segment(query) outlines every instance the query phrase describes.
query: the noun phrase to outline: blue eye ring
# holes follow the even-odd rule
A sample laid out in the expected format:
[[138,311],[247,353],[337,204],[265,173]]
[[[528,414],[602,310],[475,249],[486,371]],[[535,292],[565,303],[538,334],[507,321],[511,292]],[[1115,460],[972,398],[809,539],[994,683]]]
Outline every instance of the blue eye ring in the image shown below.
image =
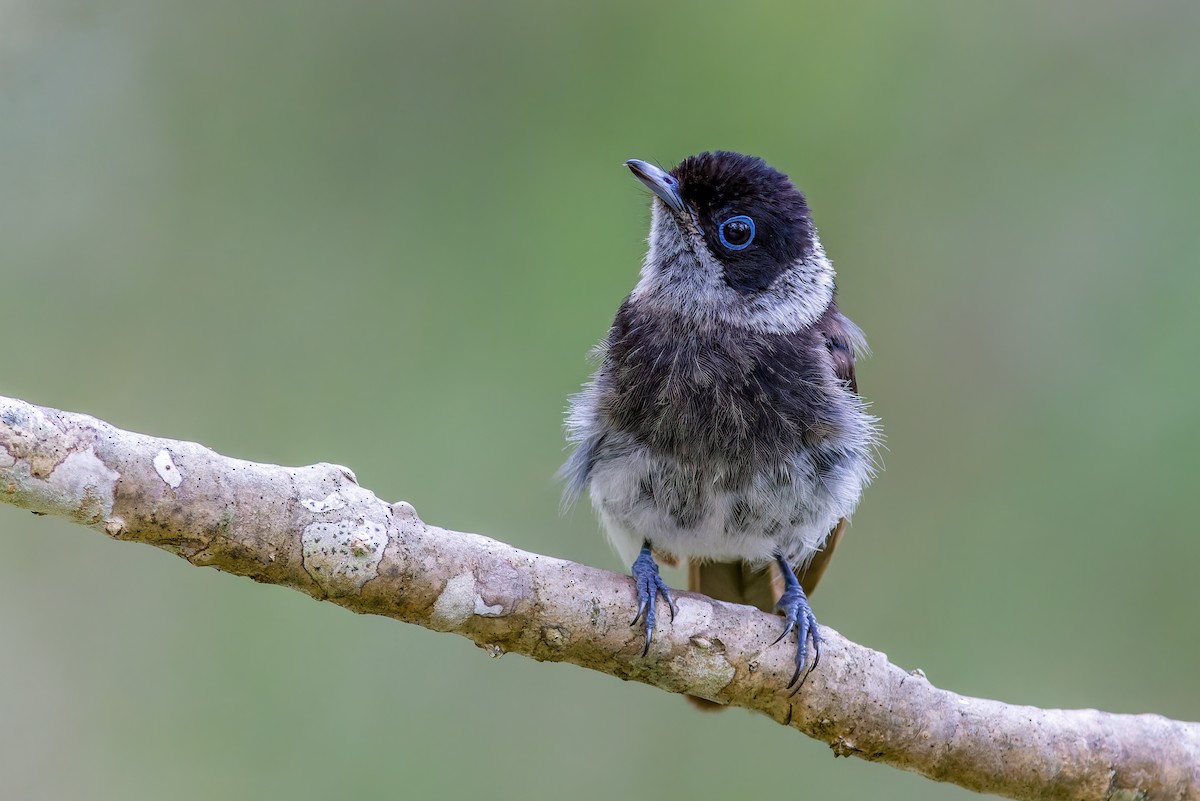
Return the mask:
[[[721,244],[729,250],[738,251],[745,249],[753,242],[755,234],[755,223],[750,217],[743,215],[738,215],[727,219],[720,224],[718,234]],[[748,226],[749,234],[744,241],[735,244],[726,237],[726,228],[734,223],[739,223]],[[733,236],[734,239],[741,239],[741,231]]]

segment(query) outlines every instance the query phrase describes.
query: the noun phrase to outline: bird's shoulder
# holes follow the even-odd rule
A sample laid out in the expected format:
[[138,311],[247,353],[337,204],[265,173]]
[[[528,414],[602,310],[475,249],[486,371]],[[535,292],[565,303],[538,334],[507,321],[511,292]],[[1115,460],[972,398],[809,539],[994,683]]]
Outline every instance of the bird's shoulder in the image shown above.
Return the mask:
[[832,302],[819,319],[813,324],[813,331],[820,336],[823,343],[829,354],[835,376],[857,395],[858,391],[855,368],[856,355],[868,351],[865,337],[860,328],[856,325],[837,308],[836,302]]

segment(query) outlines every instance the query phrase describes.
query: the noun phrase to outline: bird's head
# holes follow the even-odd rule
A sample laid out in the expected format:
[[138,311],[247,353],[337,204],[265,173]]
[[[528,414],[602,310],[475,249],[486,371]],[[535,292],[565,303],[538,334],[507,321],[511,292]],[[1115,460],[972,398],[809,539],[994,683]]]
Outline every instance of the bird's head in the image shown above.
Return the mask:
[[834,294],[834,271],[822,248],[805,199],[787,177],[758,158],[720,150],[689,157],[668,172],[639,159],[625,162],[635,176],[654,192],[650,245],[640,280],[630,299],[687,317],[702,325],[730,325],[773,333],[791,333],[812,324],[828,308]]

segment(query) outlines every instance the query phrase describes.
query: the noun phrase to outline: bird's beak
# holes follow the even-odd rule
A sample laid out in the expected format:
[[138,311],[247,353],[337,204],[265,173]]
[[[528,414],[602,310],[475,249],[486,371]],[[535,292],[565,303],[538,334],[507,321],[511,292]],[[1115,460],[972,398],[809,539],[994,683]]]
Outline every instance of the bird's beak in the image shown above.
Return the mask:
[[635,176],[652,191],[673,211],[677,213],[683,213],[686,207],[679,191],[679,183],[673,176],[654,165],[637,159],[630,159],[625,163]]

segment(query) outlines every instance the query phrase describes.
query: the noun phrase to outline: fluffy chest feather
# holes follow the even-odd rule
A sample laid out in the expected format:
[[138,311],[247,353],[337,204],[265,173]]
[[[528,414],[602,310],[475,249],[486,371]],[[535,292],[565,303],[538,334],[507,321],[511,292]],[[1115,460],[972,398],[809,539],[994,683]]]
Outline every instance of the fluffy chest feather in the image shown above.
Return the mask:
[[598,411],[604,421],[618,431],[627,432],[653,452],[720,473],[726,486],[733,489],[748,482],[755,473],[784,464],[799,447],[821,448],[845,433],[855,409],[854,397],[836,376],[824,337],[814,328],[791,334],[766,334],[727,327],[700,330],[677,317],[647,314],[628,302],[621,308],[614,323],[598,385]]
[[682,557],[764,559],[781,549],[800,562],[816,551],[837,521],[852,512],[870,472],[871,419],[846,381],[836,375],[835,354],[820,326],[787,335],[733,330],[700,331],[660,315],[645,315],[628,303],[620,310],[607,343],[606,360],[589,388],[577,399],[573,416],[580,432],[576,479],[586,484],[615,544],[626,558],[647,538],[659,549]]

